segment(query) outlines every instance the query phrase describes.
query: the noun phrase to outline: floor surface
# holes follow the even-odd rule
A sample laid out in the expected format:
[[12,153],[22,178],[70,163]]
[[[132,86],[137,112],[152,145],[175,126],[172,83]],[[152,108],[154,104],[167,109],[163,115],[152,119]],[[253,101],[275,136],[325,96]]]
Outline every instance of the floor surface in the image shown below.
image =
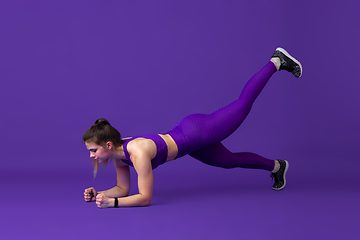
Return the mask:
[[[151,207],[142,207],[111,209],[98,209],[94,203],[88,203],[83,201],[83,190],[92,184],[102,191],[106,186],[111,187],[115,180],[112,167],[102,171],[94,182],[89,173],[79,174],[74,172],[28,173],[13,172],[5,175],[1,208],[1,239],[123,239],[340,239],[359,239],[360,235],[357,229],[360,213],[359,203],[360,199],[360,178],[352,168],[345,174],[337,174],[331,169],[301,171],[290,168],[288,175],[288,184],[283,191],[271,191],[271,180],[267,172],[260,170],[235,169],[227,170],[207,166],[184,159],[185,163],[171,163],[155,170],[155,185],[153,201]],[[131,192],[136,193],[136,185],[133,184]],[[178,168],[184,168],[183,175]],[[345,168],[340,168],[340,172],[344,173]],[[186,170],[184,165],[192,167]]]

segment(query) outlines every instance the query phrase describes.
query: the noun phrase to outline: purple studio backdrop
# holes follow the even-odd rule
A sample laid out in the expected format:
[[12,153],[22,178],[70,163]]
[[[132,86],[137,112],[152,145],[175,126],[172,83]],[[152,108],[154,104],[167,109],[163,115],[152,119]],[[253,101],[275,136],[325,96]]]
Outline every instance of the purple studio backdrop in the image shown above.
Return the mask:
[[[0,233],[1,239],[72,239],[108,237],[112,239],[270,239],[339,239],[358,239],[359,234],[356,230],[360,212],[359,143],[360,128],[359,93],[360,83],[358,68],[360,51],[359,12],[360,4],[356,1],[287,1],[283,0],[267,1],[194,0],[170,1],[92,1],[82,0],[44,1],[5,0],[0,2],[0,13],[1,143],[2,170],[0,176],[3,195],[1,200]],[[161,166],[154,171],[155,179],[153,205],[147,208],[99,209],[92,203],[84,203],[82,194],[85,187],[94,186],[100,190],[113,187],[117,182],[112,164],[100,171],[96,180],[92,180],[92,161],[80,138],[84,132],[97,118],[104,117],[119,130],[123,137],[166,132],[185,116],[194,113],[210,113],[236,99],[247,80],[267,63],[277,46],[283,47],[303,63],[303,78],[297,79],[287,72],[279,72],[274,75],[255,103],[250,114],[240,128],[223,143],[231,150],[254,152],[269,158],[289,159],[288,187],[280,192],[273,192],[268,172],[242,169],[225,170],[207,166],[187,156]],[[136,193],[136,176],[132,170],[132,193]]]

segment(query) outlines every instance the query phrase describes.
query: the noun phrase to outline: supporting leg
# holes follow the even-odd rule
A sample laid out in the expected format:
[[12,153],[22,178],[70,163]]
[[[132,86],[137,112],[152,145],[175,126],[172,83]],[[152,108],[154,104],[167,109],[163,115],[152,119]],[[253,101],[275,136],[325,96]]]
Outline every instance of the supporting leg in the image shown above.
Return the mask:
[[222,143],[218,143],[213,145],[197,150],[189,154],[191,156],[206,164],[213,166],[225,168],[233,168],[237,167],[255,169],[261,169],[269,171],[272,171],[274,168],[275,161],[263,157],[254,153],[246,152],[233,153],[228,150]]

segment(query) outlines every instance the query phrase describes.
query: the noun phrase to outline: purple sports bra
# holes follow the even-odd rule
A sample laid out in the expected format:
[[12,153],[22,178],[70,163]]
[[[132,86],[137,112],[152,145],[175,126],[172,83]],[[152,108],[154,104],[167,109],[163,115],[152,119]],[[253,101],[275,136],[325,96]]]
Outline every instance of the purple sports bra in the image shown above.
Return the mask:
[[166,162],[166,161],[168,154],[168,149],[166,143],[162,137],[161,137],[157,134],[148,134],[150,135],[145,135],[129,138],[131,139],[126,139],[126,141],[123,145],[124,152],[127,159],[128,160],[121,160],[125,163],[131,166],[133,166],[132,162],[131,162],[129,154],[127,149],[127,145],[130,141],[135,139],[138,138],[142,138],[151,139],[155,143],[157,148],[157,152],[156,156],[152,159],[151,164],[152,162],[152,169],[154,169],[160,165]]

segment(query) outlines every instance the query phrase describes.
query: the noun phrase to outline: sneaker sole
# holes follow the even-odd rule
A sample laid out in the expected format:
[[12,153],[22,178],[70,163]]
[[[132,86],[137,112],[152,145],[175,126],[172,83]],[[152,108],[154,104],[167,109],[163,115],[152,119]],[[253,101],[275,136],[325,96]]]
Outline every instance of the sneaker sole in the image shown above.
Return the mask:
[[284,160],[286,163],[286,168],[285,169],[283,177],[284,175],[284,185],[280,188],[273,188],[273,190],[277,190],[278,191],[283,189],[286,185],[286,176],[289,166],[289,165],[288,161]]
[[296,59],[289,54],[286,50],[280,47],[279,47],[275,50],[280,52],[282,53],[293,61],[300,66],[300,68],[301,72],[299,77],[298,77],[299,79],[302,75],[302,71],[303,72],[301,63]]

